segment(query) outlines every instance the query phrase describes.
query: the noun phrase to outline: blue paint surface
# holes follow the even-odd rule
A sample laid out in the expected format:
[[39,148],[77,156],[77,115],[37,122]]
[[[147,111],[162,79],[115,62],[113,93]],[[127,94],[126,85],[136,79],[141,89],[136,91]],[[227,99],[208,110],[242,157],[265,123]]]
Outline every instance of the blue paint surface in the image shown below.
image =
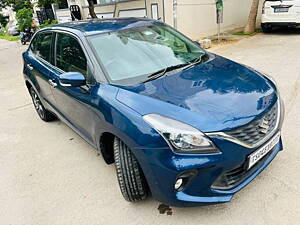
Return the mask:
[[[249,68],[219,56],[211,54],[209,60],[192,68],[171,74],[156,80],[130,86],[118,86],[101,79],[101,66],[94,58],[85,37],[86,34],[107,32],[134,27],[161,24],[161,22],[146,19],[129,18],[125,19],[112,19],[59,24],[42,31],[62,31],[71,32],[80,39],[90,55],[96,82],[87,88],[60,86],[59,79],[64,79],[64,74],[54,66],[46,63],[33,55],[29,49],[23,55],[25,65],[30,63],[34,69],[30,70],[24,65],[24,75],[27,85],[31,85],[37,92],[46,108],[54,113],[93,146],[100,149],[100,136],[105,133],[110,133],[120,138],[132,151],[138,160],[145,175],[153,197],[160,201],[170,205],[183,206],[192,206],[204,204],[220,203],[230,201],[233,195],[258,175],[271,161],[282,148],[281,140],[274,148],[272,154],[268,155],[263,164],[245,179],[238,186],[226,191],[212,189],[211,186],[220,175],[245,163],[248,156],[259,148],[247,148],[229,141],[215,137],[210,138],[221,152],[217,154],[179,154],[172,151],[164,139],[148,124],[143,120],[142,116],[151,113],[158,113],[186,123],[204,132],[226,131],[242,126],[262,116],[278,101],[279,95],[274,84],[264,76]],[[196,169],[197,173],[189,185],[183,191],[175,192],[173,187],[177,176],[182,172]],[[48,82],[50,78],[58,84],[56,88],[51,88]],[[74,76],[74,82],[82,78]]]

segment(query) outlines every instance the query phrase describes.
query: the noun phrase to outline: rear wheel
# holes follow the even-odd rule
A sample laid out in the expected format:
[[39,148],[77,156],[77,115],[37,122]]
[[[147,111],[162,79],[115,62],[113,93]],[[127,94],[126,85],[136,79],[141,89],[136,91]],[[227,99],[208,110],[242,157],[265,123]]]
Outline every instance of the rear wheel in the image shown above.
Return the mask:
[[51,121],[56,119],[54,115],[50,112],[47,110],[46,110],[37,94],[33,88],[31,87],[29,91],[35,108],[39,116],[42,120],[47,121],[45,122]]
[[143,173],[140,167],[136,158],[131,151],[119,138],[115,138],[114,143],[114,153],[115,163],[117,175],[118,180],[122,195],[127,201],[132,202],[141,200],[145,199],[148,195],[148,187]]
[[268,33],[272,32],[272,26],[267,24],[261,24],[262,31],[265,33]]

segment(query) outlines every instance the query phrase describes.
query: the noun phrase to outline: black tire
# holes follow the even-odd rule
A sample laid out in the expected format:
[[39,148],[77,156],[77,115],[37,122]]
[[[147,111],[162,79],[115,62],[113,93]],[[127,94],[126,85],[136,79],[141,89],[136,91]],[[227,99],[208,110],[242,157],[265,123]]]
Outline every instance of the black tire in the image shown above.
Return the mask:
[[33,88],[31,87],[29,90],[35,109],[37,112],[39,116],[43,121],[47,122],[55,120],[56,118],[52,113],[47,110],[46,110],[37,94]]
[[143,200],[148,196],[148,188],[146,180],[136,158],[131,151],[119,138],[114,138],[114,153],[115,163],[118,181],[121,192],[126,201],[133,202]]
[[265,24],[261,24],[262,31],[265,33],[269,33],[272,32],[272,26],[270,25]]
[[21,44],[24,45],[26,45],[26,41],[21,40]]

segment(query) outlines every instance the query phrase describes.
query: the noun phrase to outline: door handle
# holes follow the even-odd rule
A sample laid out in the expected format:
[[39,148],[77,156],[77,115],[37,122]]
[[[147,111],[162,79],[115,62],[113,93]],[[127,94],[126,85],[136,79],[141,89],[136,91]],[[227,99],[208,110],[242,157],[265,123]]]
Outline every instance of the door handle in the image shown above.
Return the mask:
[[28,64],[26,65],[29,70],[33,70],[33,66],[30,64]]
[[50,79],[48,80],[50,81],[48,81],[50,85],[54,88],[57,86],[57,83],[54,81]]

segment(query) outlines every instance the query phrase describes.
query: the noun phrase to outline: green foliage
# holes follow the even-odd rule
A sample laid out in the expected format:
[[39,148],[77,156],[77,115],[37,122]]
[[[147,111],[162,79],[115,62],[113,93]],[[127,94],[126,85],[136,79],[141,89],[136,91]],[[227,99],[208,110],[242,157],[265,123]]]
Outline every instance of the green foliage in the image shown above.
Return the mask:
[[7,6],[12,6],[13,10],[17,12],[22,9],[25,8],[27,8],[32,9],[32,5],[30,1],[31,0],[0,0],[0,8],[3,8]]
[[58,22],[55,20],[45,20],[44,23],[39,26],[39,29],[43,29],[42,28],[57,24]]
[[8,16],[5,16],[0,13],[0,28],[3,27],[5,27],[7,25],[9,18]]
[[3,8],[4,8],[9,5],[7,0],[0,0],[0,9]]
[[251,33],[246,33],[243,31],[234,32],[233,35],[248,36],[252,36],[256,35],[256,34],[261,32],[261,30],[260,29],[256,29],[255,32]]
[[5,7],[10,5],[9,2],[11,1],[7,0],[0,0],[0,8],[5,8]]
[[14,2],[13,6],[13,10],[17,12],[22,9],[26,8],[28,9],[32,9],[32,5],[30,1],[30,0],[15,0],[11,1]]
[[4,29],[2,30],[0,30],[0,39],[2,39],[10,41],[18,41],[19,39],[19,37],[17,36],[8,35]]
[[16,18],[18,22],[18,28],[20,31],[24,31],[25,28],[33,26],[32,25],[32,20],[33,22],[32,16],[33,18],[33,13],[31,9],[27,8],[22,8],[24,9],[19,10],[16,15]]
[[38,0],[38,5],[39,7],[43,7],[48,6],[52,4],[59,4],[59,0]]
[[216,0],[216,8],[218,9],[222,9],[223,7],[223,0]]

